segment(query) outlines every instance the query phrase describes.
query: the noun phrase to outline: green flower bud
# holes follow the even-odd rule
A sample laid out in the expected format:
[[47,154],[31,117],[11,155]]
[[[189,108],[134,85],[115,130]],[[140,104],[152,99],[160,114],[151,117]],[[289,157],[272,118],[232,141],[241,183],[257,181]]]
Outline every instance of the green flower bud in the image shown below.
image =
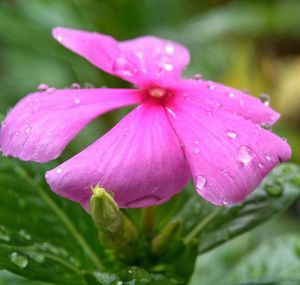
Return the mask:
[[100,231],[115,234],[123,231],[124,225],[124,219],[122,214],[117,204],[114,200],[112,196],[103,188],[97,186],[91,190],[93,190],[93,194],[90,201],[90,212],[96,225]]

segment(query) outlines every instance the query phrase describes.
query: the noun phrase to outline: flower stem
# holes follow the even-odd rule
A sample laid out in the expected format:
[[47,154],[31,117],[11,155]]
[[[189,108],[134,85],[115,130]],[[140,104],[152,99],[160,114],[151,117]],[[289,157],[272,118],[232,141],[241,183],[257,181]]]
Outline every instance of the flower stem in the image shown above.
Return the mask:
[[193,228],[191,232],[184,238],[184,243],[187,244],[191,242],[198,234],[204,228],[216,217],[223,208],[221,207],[217,207],[197,225]]
[[154,224],[155,218],[155,207],[147,207],[149,208],[145,208],[143,212],[143,224],[144,228],[148,235],[151,235],[153,231]]

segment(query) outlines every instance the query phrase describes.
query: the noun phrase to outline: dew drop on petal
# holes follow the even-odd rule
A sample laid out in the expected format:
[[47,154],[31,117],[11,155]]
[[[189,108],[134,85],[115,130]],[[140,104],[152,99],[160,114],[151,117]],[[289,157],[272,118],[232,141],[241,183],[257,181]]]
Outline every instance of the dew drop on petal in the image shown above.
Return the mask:
[[268,94],[262,93],[264,94],[261,94],[259,98],[262,103],[267,106],[271,105],[270,104],[270,96]]
[[196,191],[199,193],[205,186],[207,182],[207,180],[205,176],[199,175],[196,178]]
[[25,125],[25,130],[23,131],[27,134],[30,133],[31,129],[31,127],[27,125],[26,127]]
[[82,101],[77,97],[75,97],[73,101],[75,104],[78,104]]
[[49,94],[53,93],[53,92],[57,89],[53,87],[49,87],[48,89],[47,87],[46,93]]
[[23,269],[27,267],[28,263],[28,259],[27,257],[16,252],[14,252],[9,255],[9,257],[10,261],[20,268]]
[[238,156],[238,160],[244,164],[247,164],[251,162],[253,158],[253,152],[251,148],[245,145],[244,145],[239,148]]
[[172,71],[174,67],[172,64],[168,63],[167,63],[163,65],[164,69],[167,71]]
[[267,161],[271,161],[272,159],[271,155],[268,153],[267,154],[266,152],[265,157]]
[[194,76],[194,79],[197,80],[201,80],[202,79],[202,75],[198,73],[197,72]]
[[60,44],[63,40],[63,36],[62,35],[58,35],[57,38],[58,42],[60,42]]
[[80,89],[81,87],[79,83],[72,83],[70,87],[72,89]]
[[199,143],[198,139],[197,141],[196,139],[195,144],[198,145]]
[[171,54],[173,53],[175,48],[174,47],[173,45],[169,44],[168,44],[165,49],[166,53]]
[[50,87],[46,84],[42,83],[38,85],[37,90],[41,92],[44,91],[45,91]]
[[197,146],[195,149],[194,147],[194,152],[195,154],[199,154],[200,152],[200,150]]
[[132,77],[137,71],[132,64],[122,57],[120,57],[115,60],[115,61],[112,68],[114,72],[121,76],[128,77]]
[[271,130],[272,128],[270,124],[266,123],[262,123],[260,124],[261,128],[268,130]]
[[226,134],[227,134],[228,137],[232,139],[235,139],[237,137],[237,133],[234,131],[230,129],[229,129]]
[[63,171],[63,169],[59,167],[56,169],[56,173],[59,174],[61,174]]
[[264,166],[262,162],[259,162],[258,165],[258,166],[261,170]]
[[236,95],[232,92],[229,92],[228,95],[229,98],[234,98],[235,96]]

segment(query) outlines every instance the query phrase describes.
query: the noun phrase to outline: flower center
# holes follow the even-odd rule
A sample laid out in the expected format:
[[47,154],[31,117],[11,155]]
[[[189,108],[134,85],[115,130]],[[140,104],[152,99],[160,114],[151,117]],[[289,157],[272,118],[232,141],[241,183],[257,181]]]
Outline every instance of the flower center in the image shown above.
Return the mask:
[[151,97],[158,98],[164,97],[167,93],[168,92],[164,89],[159,87],[153,87],[155,88],[151,88],[148,92],[148,93]]

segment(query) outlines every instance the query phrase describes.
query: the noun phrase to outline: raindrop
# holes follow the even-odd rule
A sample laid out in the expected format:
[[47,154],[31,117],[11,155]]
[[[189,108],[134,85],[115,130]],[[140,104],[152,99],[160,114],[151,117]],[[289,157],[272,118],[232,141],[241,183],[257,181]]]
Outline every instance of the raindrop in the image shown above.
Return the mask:
[[196,154],[199,154],[200,152],[200,150],[197,146],[194,150],[195,155]]
[[72,89],[80,89],[81,87],[79,83],[72,83],[70,87]]
[[27,134],[31,131],[31,127],[27,125],[25,127],[25,133]]
[[79,98],[77,97],[75,97],[73,101],[75,104],[79,104],[81,102]]
[[259,98],[262,103],[267,106],[271,105],[270,104],[270,96],[268,94],[262,93],[264,94],[261,94]]
[[37,90],[41,92],[45,91],[50,87],[46,84],[42,83],[37,86]]
[[226,206],[227,204],[228,206],[228,201],[224,198],[222,202],[222,205]]
[[45,260],[45,256],[43,254],[35,252],[29,252],[28,255],[31,259],[40,264],[44,262]]
[[173,45],[167,45],[165,49],[165,50],[168,54],[172,54],[173,53],[175,48],[174,47]]
[[126,77],[131,77],[137,72],[135,68],[133,67],[131,63],[126,60],[125,58],[121,57],[120,57],[116,59],[113,65],[113,71],[117,73],[118,75]]
[[258,165],[258,166],[261,170],[264,166],[263,163],[259,162]]
[[229,98],[234,98],[235,96],[235,94],[231,92],[229,92],[228,95]]
[[194,76],[194,79],[197,80],[201,80],[202,79],[202,75],[198,73],[197,72]]
[[49,87],[48,89],[47,87],[46,93],[49,94],[53,93],[53,92],[57,89],[53,87]]
[[168,63],[164,64],[164,69],[167,71],[172,71],[173,69],[173,65]]
[[26,256],[16,253],[18,252],[14,252],[9,255],[9,259],[12,260],[10,261],[20,268],[24,269],[25,268],[27,267],[28,263],[28,258]]
[[270,154],[268,152],[267,154],[266,152],[265,157],[267,161],[271,161],[272,158]]
[[270,124],[266,123],[262,123],[260,124],[261,128],[268,130],[271,130],[272,128]]
[[247,164],[251,162],[253,159],[253,152],[251,148],[247,146],[244,145],[240,147],[238,154],[238,160],[242,162],[243,164]]
[[10,237],[8,232],[6,228],[2,225],[0,225],[0,240],[7,242],[11,241],[10,240]]
[[226,134],[227,134],[228,137],[233,139],[237,137],[237,133],[234,131],[230,129],[229,129]]
[[265,185],[264,189],[267,193],[270,196],[274,197],[278,197],[282,196],[283,192],[283,187],[281,183],[277,182],[276,183],[268,184]]
[[198,139],[197,141],[196,139],[195,144],[198,145],[199,143]]
[[196,178],[196,191],[199,193],[205,186],[207,182],[207,180],[205,176],[198,175]]
[[58,167],[56,170],[57,175],[58,174],[61,174],[63,170],[62,168]]
[[27,233],[24,229],[22,229],[19,231],[19,235],[26,240],[30,241],[31,239],[31,235]]
[[215,86],[211,83],[209,82],[207,85],[208,89],[213,90],[215,89]]
[[58,42],[60,42],[60,44],[63,40],[63,36],[62,35],[58,35],[57,38]]

